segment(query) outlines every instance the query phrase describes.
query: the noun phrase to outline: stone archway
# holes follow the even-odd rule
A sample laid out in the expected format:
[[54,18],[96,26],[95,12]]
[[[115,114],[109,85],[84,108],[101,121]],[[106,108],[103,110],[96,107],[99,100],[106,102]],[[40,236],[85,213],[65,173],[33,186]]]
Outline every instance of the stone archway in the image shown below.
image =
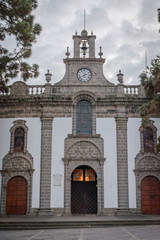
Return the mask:
[[64,150],[64,159],[63,157],[64,165],[64,213],[67,214],[71,214],[71,177],[73,172],[77,167],[82,166],[87,166],[91,168],[96,172],[97,180],[97,214],[99,215],[103,213],[104,209],[104,160],[105,162],[104,153],[104,144],[103,139],[100,135],[88,136],[79,136],[67,135],[69,136],[65,139]]
[[[19,186],[19,180],[21,185],[23,185],[23,195],[25,195],[27,199],[26,202],[26,208],[25,212],[23,209],[23,213],[17,212],[17,214],[28,214],[31,212],[32,192],[32,176],[34,171],[33,166],[33,160],[30,154],[29,153],[25,154],[28,156],[24,156],[23,153],[18,153],[10,154],[11,153],[7,154],[3,160],[2,181],[1,202],[1,215],[10,214],[10,210],[8,210],[8,208],[7,204],[11,204],[18,207],[19,206],[13,203],[14,202],[11,203],[10,201],[13,195],[17,198],[21,201],[22,201],[22,199],[20,200],[20,196],[22,193],[18,190]],[[25,188],[27,188],[27,195],[26,195]],[[15,179],[17,183],[12,183]],[[8,196],[10,190],[11,190],[9,197]],[[17,188],[17,192],[16,193],[16,188]],[[14,193],[12,192],[14,189]],[[22,180],[21,182],[20,179]],[[11,213],[12,215],[12,210]]]
[[97,160],[98,161],[90,160],[91,161],[86,160],[76,161],[72,160],[68,161],[67,159],[64,159],[65,167],[65,173],[64,180],[65,178],[64,185],[64,213],[67,214],[71,214],[71,177],[73,172],[77,167],[82,166],[88,166],[93,169],[94,169],[97,175],[97,215],[99,215],[103,213],[104,209],[104,178],[103,169],[104,165],[102,164]]
[[[144,192],[144,185],[146,185],[148,189],[149,188],[150,188],[152,184],[152,180],[150,181],[149,175],[156,179],[160,182],[160,155],[159,153],[155,153],[145,152],[143,153],[141,152],[136,156],[135,161],[135,171],[134,169],[136,180],[136,197],[137,209],[137,213],[142,213],[146,214],[144,209],[146,204],[142,203],[142,199],[144,201],[146,201],[144,195],[148,194],[148,198],[150,198],[152,194]],[[145,179],[146,180],[143,185],[143,180]],[[147,203],[147,205],[150,205],[152,203]]]
[[71,213],[74,214],[96,214],[97,212],[97,177],[96,173],[93,168],[88,167],[83,165],[84,166],[80,166],[73,171],[71,181]]

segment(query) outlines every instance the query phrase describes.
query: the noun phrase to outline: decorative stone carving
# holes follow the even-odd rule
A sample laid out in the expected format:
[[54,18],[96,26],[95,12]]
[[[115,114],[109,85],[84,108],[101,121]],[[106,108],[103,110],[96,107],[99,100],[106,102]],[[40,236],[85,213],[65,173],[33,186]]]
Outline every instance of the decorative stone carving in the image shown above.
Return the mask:
[[92,159],[97,159],[101,158],[101,155],[99,149],[93,144],[89,142],[85,141],[83,142],[79,142],[70,147],[70,148],[67,153],[65,157],[71,159],[90,159],[94,160]]
[[143,129],[142,125],[139,129],[140,133],[141,146],[141,150],[142,154],[144,152],[149,152],[147,153],[155,152],[156,154],[157,150],[156,148],[157,140],[157,129],[154,125],[154,121],[150,120],[149,119],[147,124],[145,129],[144,127]]
[[137,155],[135,161],[135,171],[155,171],[159,170],[160,172],[160,154],[156,153],[141,153]]
[[137,165],[137,169],[148,170],[154,170],[159,169],[160,171],[160,160],[156,158],[153,158],[150,156],[151,157],[143,158],[139,161]]
[[137,208],[137,212],[141,213],[141,183],[144,178],[148,176],[153,176],[159,179],[160,181],[160,154],[156,152],[142,152],[138,153],[135,159],[135,169],[134,171],[136,179],[136,198]]
[[16,170],[25,170],[30,169],[32,168],[30,162],[26,159],[22,157],[18,157],[19,156],[15,157],[14,157],[10,159],[9,159],[3,167],[3,170],[9,170],[7,171]]
[[33,158],[30,153],[27,152],[23,153],[22,152],[12,153],[11,150],[3,159],[1,175],[2,173],[2,187],[1,200],[2,198],[1,205],[1,214],[4,215],[6,214],[6,194],[8,181],[12,178],[18,176],[20,176],[26,179],[27,183],[28,190],[27,191],[27,214],[31,211],[32,191],[32,178],[34,170],[33,167]]

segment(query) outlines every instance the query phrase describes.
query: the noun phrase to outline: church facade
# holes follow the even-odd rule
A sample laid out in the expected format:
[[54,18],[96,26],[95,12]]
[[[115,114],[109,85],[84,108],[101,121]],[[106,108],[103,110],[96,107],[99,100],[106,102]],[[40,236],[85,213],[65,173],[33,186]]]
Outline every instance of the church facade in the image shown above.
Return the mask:
[[145,129],[141,127],[141,120],[138,109],[146,100],[142,85],[124,85],[122,72],[117,73],[117,85],[108,81],[103,74],[103,65],[105,61],[101,48],[98,59],[95,55],[95,35],[89,35],[84,29],[79,36],[77,32],[73,37],[74,45],[74,54],[71,59],[68,47],[64,61],[65,74],[62,80],[52,85],[50,72],[46,73],[46,83],[42,85],[29,85],[19,81],[12,84],[9,88],[9,93],[0,95],[0,191],[1,198],[0,209],[1,215],[42,215],[87,214],[110,215],[153,214],[160,214],[160,155],[156,150],[157,139],[160,135],[160,115],[151,116]]

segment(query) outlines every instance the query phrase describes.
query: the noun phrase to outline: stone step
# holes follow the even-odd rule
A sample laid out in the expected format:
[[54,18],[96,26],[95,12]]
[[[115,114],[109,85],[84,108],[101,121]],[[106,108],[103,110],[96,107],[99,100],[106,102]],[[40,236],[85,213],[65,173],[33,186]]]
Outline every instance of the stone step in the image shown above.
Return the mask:
[[151,220],[146,219],[148,220],[125,220],[97,221],[6,221],[0,222],[0,230],[25,230],[44,229],[63,229],[82,228],[99,228],[113,226],[119,226],[148,225],[160,225],[160,220],[156,220],[150,219]]

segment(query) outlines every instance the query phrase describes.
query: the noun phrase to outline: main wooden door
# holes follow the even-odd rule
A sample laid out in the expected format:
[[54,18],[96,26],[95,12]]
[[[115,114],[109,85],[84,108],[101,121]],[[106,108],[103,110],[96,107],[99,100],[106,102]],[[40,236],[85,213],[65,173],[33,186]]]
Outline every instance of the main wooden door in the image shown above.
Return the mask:
[[94,170],[93,169],[86,166],[82,166],[74,170],[73,175],[72,173],[71,193],[71,210],[72,214],[96,214],[97,212],[97,185],[96,174]]
[[9,215],[15,215],[26,214],[27,210],[27,182],[24,178],[20,176],[16,176],[9,180],[8,184],[7,185],[7,189],[6,206],[6,214]]
[[141,205],[142,213],[145,214],[160,214],[160,184],[159,180],[155,177],[151,176],[147,176],[142,180],[141,187]]

